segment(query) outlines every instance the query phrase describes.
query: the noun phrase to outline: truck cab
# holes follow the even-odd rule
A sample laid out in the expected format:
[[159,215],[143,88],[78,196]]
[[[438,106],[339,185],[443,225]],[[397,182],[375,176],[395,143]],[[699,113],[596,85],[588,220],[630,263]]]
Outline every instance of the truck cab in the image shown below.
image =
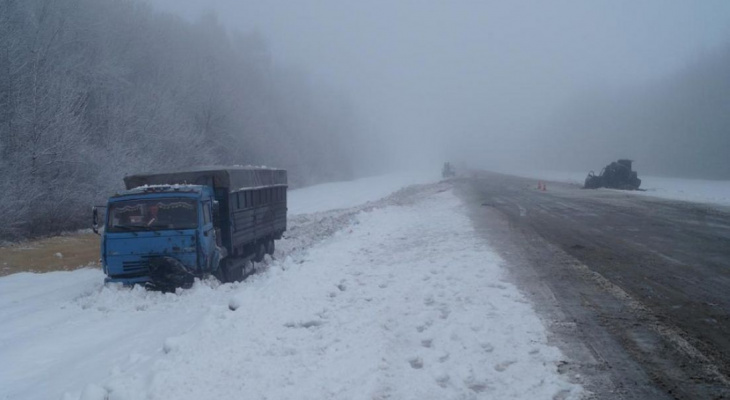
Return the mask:
[[150,265],[164,258],[168,261],[175,260],[194,276],[202,276],[214,272],[221,257],[221,250],[217,243],[217,236],[213,221],[213,214],[215,201],[213,191],[208,186],[194,185],[158,185],[141,187],[125,191],[110,198],[107,205],[106,222],[101,247],[102,264],[107,277],[104,282],[121,282],[125,284],[145,283],[150,281]]

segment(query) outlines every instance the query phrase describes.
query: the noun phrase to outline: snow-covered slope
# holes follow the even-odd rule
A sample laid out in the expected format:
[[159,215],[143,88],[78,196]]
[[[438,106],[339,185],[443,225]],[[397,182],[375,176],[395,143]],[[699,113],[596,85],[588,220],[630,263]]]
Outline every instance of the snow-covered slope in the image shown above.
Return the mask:
[[[413,187],[367,205],[292,217],[290,231],[266,269],[241,283],[221,285],[214,281],[199,282],[190,290],[167,294],[102,285],[102,272],[90,269],[42,274],[17,274],[0,279],[0,399],[118,400],[123,399],[319,399],[578,398],[583,390],[556,372],[563,355],[547,343],[545,330],[526,299],[504,278],[503,261],[475,234],[459,200],[450,191],[449,183]],[[343,189],[326,185],[318,195],[325,199]],[[362,192],[374,193],[381,189],[374,178]]]
[[362,178],[356,180],[328,183],[298,189],[289,192],[289,214],[295,214],[311,213],[353,207],[370,201],[374,201],[384,197],[408,185],[420,184],[434,181],[439,176],[439,171],[412,171],[387,175]]
[[730,206],[730,181],[687,179],[652,177],[642,177],[642,189],[647,190],[644,192],[636,192],[636,193],[676,200],[688,201],[704,203],[711,203]]

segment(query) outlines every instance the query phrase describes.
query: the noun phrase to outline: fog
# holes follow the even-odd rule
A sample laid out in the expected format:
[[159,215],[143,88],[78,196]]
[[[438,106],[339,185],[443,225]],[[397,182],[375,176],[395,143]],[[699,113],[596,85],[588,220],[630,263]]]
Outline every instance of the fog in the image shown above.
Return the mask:
[[[636,158],[636,169],[658,175],[730,178],[730,162],[717,147],[730,149],[727,93],[682,117],[683,128],[669,117],[685,111],[683,100],[687,91],[693,93],[692,104],[703,98],[702,84],[712,86],[730,81],[727,53],[730,49],[730,2],[718,1],[481,1],[336,1],[149,0],[154,7],[194,20],[204,13],[214,13],[230,29],[262,34],[276,62],[301,68],[317,84],[329,86],[345,94],[363,126],[364,137],[351,139],[365,149],[357,163],[363,173],[375,171],[374,164],[392,167],[438,165],[446,160],[499,170],[528,170],[537,168],[578,171],[596,170],[618,157]],[[718,75],[704,82],[695,78],[714,72]],[[686,144],[699,144],[688,152]],[[720,68],[703,68],[715,62]]]

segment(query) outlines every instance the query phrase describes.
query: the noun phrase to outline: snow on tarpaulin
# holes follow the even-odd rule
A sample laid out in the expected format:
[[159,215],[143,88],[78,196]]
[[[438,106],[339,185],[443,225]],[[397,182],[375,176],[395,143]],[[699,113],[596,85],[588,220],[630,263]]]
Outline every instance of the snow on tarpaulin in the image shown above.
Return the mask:
[[[459,200],[442,185],[414,191],[412,198],[426,200],[406,202],[402,197],[379,202],[379,206],[318,213],[302,220],[302,224],[333,224],[328,235],[315,240],[288,238],[269,268],[239,284],[219,285],[213,281],[198,282],[192,289],[170,294],[101,286],[102,272],[90,269],[46,274],[18,274],[0,279],[0,317],[5,322],[0,338],[0,398],[85,400],[238,398],[300,399],[383,398],[578,398],[582,389],[559,374],[556,365],[564,359],[557,349],[548,345],[545,330],[527,301],[505,278],[501,259],[475,234]],[[319,196],[331,198],[333,188],[328,186]],[[296,235],[323,234],[303,228]],[[307,248],[287,252],[293,242]]]
[[172,184],[184,184],[207,185],[213,187],[222,187],[233,191],[242,189],[276,185],[287,185],[287,170],[250,166],[213,166],[211,167],[201,167],[173,172],[167,172],[138,174],[124,177],[125,186],[129,190],[137,187]]

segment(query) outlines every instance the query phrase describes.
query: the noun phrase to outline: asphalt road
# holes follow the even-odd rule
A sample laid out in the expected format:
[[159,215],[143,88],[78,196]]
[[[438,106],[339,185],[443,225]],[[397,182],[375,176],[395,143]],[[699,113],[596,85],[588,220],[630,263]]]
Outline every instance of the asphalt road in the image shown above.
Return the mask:
[[497,249],[510,267],[511,274],[523,291],[531,297],[550,330],[552,339],[571,359],[559,368],[573,380],[581,382],[599,399],[730,399],[730,208],[665,200],[613,190],[584,190],[576,185],[548,182],[546,191],[537,190],[537,180],[476,171],[470,177],[453,180],[458,192],[468,205],[475,226]]

